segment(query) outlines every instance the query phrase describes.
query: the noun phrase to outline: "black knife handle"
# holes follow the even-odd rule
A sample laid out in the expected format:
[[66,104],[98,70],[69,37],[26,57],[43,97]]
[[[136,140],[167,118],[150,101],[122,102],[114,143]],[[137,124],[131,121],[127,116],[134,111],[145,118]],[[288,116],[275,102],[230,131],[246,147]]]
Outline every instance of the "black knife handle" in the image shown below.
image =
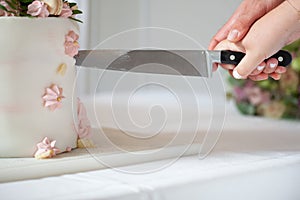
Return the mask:
[[[239,63],[245,55],[245,53],[232,51],[230,50],[224,50],[222,51],[221,52],[221,63],[223,64],[227,64],[238,65]],[[276,58],[278,61],[278,66],[282,66],[286,67],[287,66],[291,63],[292,59],[292,57],[290,53],[286,51],[282,50],[280,50],[275,54],[268,58]],[[267,61],[268,59],[264,60]]]

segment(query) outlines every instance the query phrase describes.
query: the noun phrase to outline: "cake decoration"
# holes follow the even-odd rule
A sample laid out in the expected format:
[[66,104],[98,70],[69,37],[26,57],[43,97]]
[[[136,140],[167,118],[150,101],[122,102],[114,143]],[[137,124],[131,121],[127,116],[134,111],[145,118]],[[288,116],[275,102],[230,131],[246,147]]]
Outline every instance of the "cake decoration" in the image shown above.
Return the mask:
[[70,3],[66,0],[0,0],[0,16],[17,16],[38,17],[42,18],[51,17],[56,17],[69,18],[76,21],[81,22],[81,21],[75,18],[75,15],[79,14],[83,14],[82,13],[78,8],[76,3]]
[[60,15],[62,11],[63,5],[63,4],[62,0],[39,0],[45,3],[48,7],[49,11],[50,14],[55,15]]
[[94,148],[95,146],[92,140],[87,138],[82,138],[84,139],[78,139],[77,143],[77,147],[80,148]]
[[77,112],[78,118],[78,135],[80,139],[89,138],[90,138],[91,134],[91,127],[89,119],[88,119],[86,110],[84,105],[79,98],[77,98],[78,102],[78,108]]
[[4,16],[5,17],[10,16],[14,16],[14,14],[15,13],[11,12],[11,9],[9,5],[4,0],[0,0],[0,16]]
[[59,149],[55,147],[56,141],[56,140],[51,141],[47,138],[49,137],[45,137],[42,142],[38,143],[37,146],[37,150],[34,155],[35,158],[40,159],[52,158],[53,157],[58,153],[61,151]]
[[78,42],[79,36],[80,35],[78,35],[73,31],[68,31],[70,32],[66,35],[65,40],[65,53],[70,56],[73,57],[78,54],[79,47],[80,47]]
[[77,131],[78,135],[77,146],[79,148],[93,148],[95,147],[93,141],[89,138],[91,138],[91,127],[90,122],[87,115],[86,109],[84,105],[78,97],[78,113],[77,111],[78,117],[78,127]]
[[[74,123],[74,111],[77,119],[77,101],[74,106],[71,98],[74,94],[74,83],[76,80],[76,72],[74,56],[78,53],[79,47],[78,41],[79,37],[79,25],[71,20],[80,21],[75,18],[77,14],[81,14],[77,7],[76,3],[70,3],[71,0],[0,0],[0,21],[1,33],[0,46],[5,46],[5,53],[0,55],[0,66],[4,69],[1,73],[3,78],[0,81],[0,93],[2,94],[0,101],[1,117],[7,122],[5,126],[0,126],[0,157],[34,157],[38,159],[51,158],[59,153],[68,152],[77,148],[77,144],[79,135],[88,139],[89,141],[90,127],[87,117],[82,115],[87,112],[80,109],[80,125]],[[21,45],[17,42],[24,39],[24,35],[26,35],[26,45]],[[22,96],[22,101],[14,101],[17,95]],[[26,90],[19,90],[16,86],[21,85]],[[37,78],[32,78],[32,71],[34,71]],[[16,57],[19,58],[18,62],[14,61]],[[21,102],[31,102],[30,105]],[[38,118],[39,124],[35,125]],[[11,73],[13,69],[17,73]],[[76,130],[71,126],[73,123]],[[36,102],[37,99],[40,103]]]
[[65,98],[62,94],[63,93],[63,89],[58,86],[54,84],[53,83],[50,87],[46,88],[46,92],[44,96],[42,97],[44,101],[44,107],[48,107],[51,111],[53,111],[62,107],[62,99]]
[[59,65],[57,69],[56,73],[61,75],[64,76],[65,74],[67,69],[67,65],[64,63],[63,63]]
[[28,9],[27,14],[28,14],[34,17],[40,17],[44,18],[49,16],[50,13],[49,12],[47,8],[47,5],[42,1],[34,0],[36,1],[33,1],[29,6],[28,4]]
[[[68,18],[72,16],[73,15],[73,11],[72,8],[70,8],[69,4],[65,2],[64,1],[63,5],[60,15],[60,17]],[[77,6],[74,7],[74,8],[76,7],[77,10]]]

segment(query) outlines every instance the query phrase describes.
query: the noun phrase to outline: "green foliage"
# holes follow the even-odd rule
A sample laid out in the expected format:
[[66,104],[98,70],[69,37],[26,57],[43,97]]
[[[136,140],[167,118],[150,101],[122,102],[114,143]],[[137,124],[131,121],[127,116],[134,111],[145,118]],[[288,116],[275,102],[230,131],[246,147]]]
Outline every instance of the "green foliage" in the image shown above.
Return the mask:
[[263,89],[270,91],[272,90],[276,90],[278,87],[278,82],[274,81],[273,79],[269,78],[269,79],[261,81],[256,82],[257,85]]
[[296,72],[300,72],[300,57],[296,57],[298,58],[294,58],[291,64],[291,66]]
[[255,110],[256,110],[254,106],[248,103],[240,102],[242,103],[238,103],[236,104],[238,109],[242,114],[249,115],[253,115],[255,114]]
[[288,51],[291,52],[297,52],[299,50],[300,44],[300,40],[296,41],[284,47],[283,49]]
[[245,84],[245,80],[239,80],[234,78],[230,76],[229,75],[228,82],[231,84],[229,85],[242,86]]

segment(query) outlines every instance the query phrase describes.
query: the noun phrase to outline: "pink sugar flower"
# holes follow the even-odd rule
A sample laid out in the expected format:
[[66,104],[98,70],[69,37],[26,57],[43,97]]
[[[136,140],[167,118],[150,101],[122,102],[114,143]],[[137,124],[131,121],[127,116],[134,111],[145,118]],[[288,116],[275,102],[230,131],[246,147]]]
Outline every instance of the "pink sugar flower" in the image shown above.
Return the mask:
[[51,111],[55,111],[54,110],[62,107],[62,99],[65,98],[62,94],[63,93],[63,89],[54,84],[47,88],[46,87],[46,92],[42,98],[43,98],[44,102],[44,107],[48,107]]
[[89,138],[91,135],[91,127],[89,119],[88,119],[86,110],[83,103],[81,102],[79,98],[78,99],[78,108],[77,112],[78,118],[78,135],[80,139]]
[[46,137],[45,137],[42,142],[38,143],[37,146],[37,150],[34,155],[35,158],[40,159],[51,158],[55,156],[56,154],[60,152],[60,150],[59,149],[55,147],[56,141],[51,141]]
[[73,57],[78,54],[79,47],[80,47],[78,42],[79,36],[73,31],[69,31],[69,32],[65,37],[65,53],[70,56]]
[[[4,17],[9,16],[14,16],[14,14],[6,11],[7,10],[4,10],[0,9],[0,16],[6,16]],[[9,12],[11,9],[7,3],[5,1],[1,0],[0,0],[0,4],[5,7]]]
[[68,3],[65,2],[63,5],[62,12],[61,10],[60,17],[67,18],[72,16],[73,12]]
[[36,0],[34,1],[29,5],[28,4],[28,9],[27,14],[31,15],[32,16],[44,18],[49,16],[49,12],[47,8],[47,6],[44,2]]

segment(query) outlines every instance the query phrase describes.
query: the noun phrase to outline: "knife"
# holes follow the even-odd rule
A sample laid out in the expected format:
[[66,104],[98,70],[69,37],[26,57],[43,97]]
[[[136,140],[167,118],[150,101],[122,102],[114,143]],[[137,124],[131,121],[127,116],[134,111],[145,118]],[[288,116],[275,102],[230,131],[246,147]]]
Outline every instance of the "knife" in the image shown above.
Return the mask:
[[[160,50],[154,49],[124,50],[105,49],[101,50],[80,50],[78,55],[75,57],[77,66],[108,70],[112,70],[128,72],[161,74],[191,76],[212,77],[212,63],[232,64],[237,65],[245,55],[244,53],[227,50],[219,51],[197,50]],[[292,57],[290,53],[283,50],[281,50],[269,58],[275,58],[278,60],[279,66],[287,66],[291,63]]]

